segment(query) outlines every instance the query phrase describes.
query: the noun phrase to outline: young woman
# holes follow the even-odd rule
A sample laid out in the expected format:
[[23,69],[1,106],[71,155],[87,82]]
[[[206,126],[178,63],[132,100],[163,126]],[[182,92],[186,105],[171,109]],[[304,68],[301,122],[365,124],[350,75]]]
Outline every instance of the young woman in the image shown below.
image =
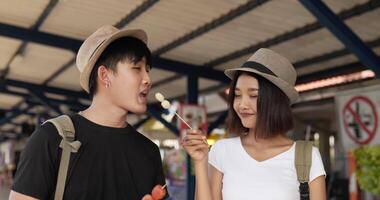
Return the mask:
[[[238,137],[220,140],[214,144],[208,154],[208,145],[204,143],[205,136],[198,131],[190,131],[187,136],[183,139],[182,144],[195,163],[196,177],[196,199],[201,200],[262,200],[291,200],[300,199],[299,184],[294,164],[295,154],[295,143],[285,135],[293,126],[290,105],[297,100],[298,94],[294,87],[296,79],[296,71],[290,62],[284,57],[268,49],[259,49],[242,67],[226,70],[225,74],[233,80],[229,92],[229,128],[231,132],[239,135]],[[310,200],[326,200],[325,183],[325,172],[318,148],[312,147],[312,164],[309,176]]]

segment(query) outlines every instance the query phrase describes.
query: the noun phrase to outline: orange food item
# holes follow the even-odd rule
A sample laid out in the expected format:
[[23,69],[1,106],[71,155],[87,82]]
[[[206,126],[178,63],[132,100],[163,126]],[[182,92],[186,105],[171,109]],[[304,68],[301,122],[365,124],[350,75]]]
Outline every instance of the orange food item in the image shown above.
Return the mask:
[[149,194],[145,195],[142,199],[143,200],[154,200],[153,197]]
[[161,185],[157,185],[153,188],[152,192],[152,196],[154,200],[160,200],[164,198],[166,194],[166,192],[165,187],[164,187]]

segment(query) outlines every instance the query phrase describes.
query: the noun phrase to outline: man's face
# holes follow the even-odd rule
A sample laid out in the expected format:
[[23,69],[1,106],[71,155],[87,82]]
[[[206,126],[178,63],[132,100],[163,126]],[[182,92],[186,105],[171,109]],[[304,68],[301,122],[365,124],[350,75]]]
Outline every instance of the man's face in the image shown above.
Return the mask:
[[112,98],[112,102],[117,106],[120,107],[129,112],[137,113],[137,114],[145,112],[147,107],[147,97],[151,87],[151,81],[149,76],[150,66],[146,66],[146,59],[144,58],[135,64],[127,60],[123,62],[119,62],[117,65],[117,72],[111,75],[111,79],[112,86],[108,88],[110,90],[110,94]]

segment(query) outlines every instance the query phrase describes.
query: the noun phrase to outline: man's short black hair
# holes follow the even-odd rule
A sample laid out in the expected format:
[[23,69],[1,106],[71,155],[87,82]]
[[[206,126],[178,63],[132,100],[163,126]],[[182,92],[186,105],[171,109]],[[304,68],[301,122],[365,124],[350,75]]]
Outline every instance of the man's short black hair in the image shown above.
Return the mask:
[[116,40],[111,43],[103,52],[95,64],[90,75],[89,82],[89,92],[90,98],[93,98],[97,90],[97,71],[100,66],[104,66],[108,69],[110,69],[117,74],[117,64],[120,62],[130,62],[135,64],[139,62],[144,58],[146,59],[146,63],[147,67],[151,68],[151,53],[149,49],[146,44],[142,41],[136,38],[132,37],[123,37]]

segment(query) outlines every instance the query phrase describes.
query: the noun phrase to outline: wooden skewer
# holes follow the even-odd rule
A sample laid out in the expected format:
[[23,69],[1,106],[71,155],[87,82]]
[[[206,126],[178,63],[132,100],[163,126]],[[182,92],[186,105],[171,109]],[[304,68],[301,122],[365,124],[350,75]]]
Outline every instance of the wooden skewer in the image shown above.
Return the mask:
[[[155,97],[156,97],[157,100],[161,102],[161,106],[165,109],[169,109],[171,107],[171,103],[167,100],[164,97],[161,93],[156,93]],[[175,111],[174,110],[174,114],[186,125],[189,129],[194,130],[179,114]],[[203,140],[204,143],[208,145],[208,144],[207,140]]]

